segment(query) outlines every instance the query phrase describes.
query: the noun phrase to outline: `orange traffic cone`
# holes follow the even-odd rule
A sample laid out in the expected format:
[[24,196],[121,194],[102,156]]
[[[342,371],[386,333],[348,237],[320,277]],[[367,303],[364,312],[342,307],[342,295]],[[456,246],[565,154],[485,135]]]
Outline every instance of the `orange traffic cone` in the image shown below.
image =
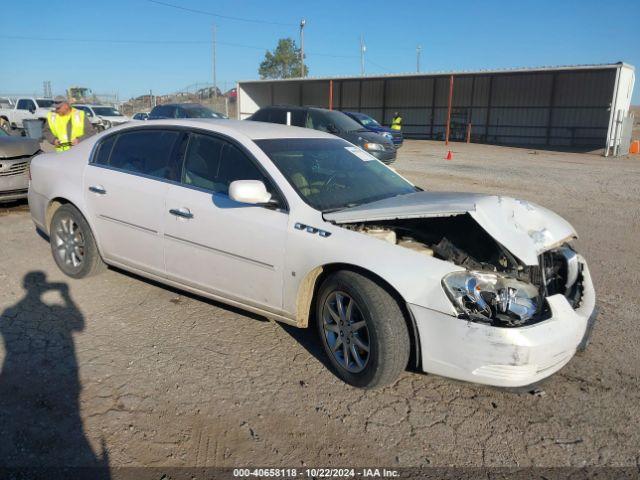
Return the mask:
[[446,156],[445,157],[446,160],[452,160],[453,158],[452,151],[450,150],[448,150],[448,152]]

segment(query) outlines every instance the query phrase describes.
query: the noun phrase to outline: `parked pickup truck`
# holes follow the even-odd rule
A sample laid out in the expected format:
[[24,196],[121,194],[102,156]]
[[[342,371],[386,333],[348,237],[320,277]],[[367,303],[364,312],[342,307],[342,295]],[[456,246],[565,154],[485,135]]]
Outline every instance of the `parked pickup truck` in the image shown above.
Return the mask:
[[47,115],[54,105],[53,99],[48,99],[29,97],[18,98],[13,107],[14,108],[0,108],[0,127],[7,129],[24,128],[23,124],[23,120],[32,119],[37,119],[46,120]]

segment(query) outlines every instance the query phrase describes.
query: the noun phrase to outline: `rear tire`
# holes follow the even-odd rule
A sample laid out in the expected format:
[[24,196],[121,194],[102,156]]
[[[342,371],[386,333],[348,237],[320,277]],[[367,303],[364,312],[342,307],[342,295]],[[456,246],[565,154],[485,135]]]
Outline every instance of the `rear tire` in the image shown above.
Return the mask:
[[322,284],[318,292],[316,304],[316,323],[323,347],[333,369],[337,376],[347,383],[356,387],[369,389],[383,386],[394,382],[406,367],[409,359],[410,351],[410,339],[403,313],[395,299],[382,287],[365,276],[351,271],[340,271],[328,277]]
[[68,203],[58,208],[54,214],[51,223],[49,232],[50,242],[53,257],[60,270],[68,276],[78,279],[87,277],[97,274],[106,269],[106,265],[103,261],[97,248],[95,240],[88,224],[78,209]]

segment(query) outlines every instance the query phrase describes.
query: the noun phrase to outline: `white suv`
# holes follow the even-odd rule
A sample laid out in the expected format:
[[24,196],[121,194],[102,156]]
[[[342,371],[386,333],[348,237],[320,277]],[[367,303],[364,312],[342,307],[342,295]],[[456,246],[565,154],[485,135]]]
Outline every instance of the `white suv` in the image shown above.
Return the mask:
[[122,124],[128,122],[130,118],[122,114],[115,108],[111,106],[105,105],[75,104],[72,107],[84,111],[87,115],[91,123],[99,130],[105,130]]

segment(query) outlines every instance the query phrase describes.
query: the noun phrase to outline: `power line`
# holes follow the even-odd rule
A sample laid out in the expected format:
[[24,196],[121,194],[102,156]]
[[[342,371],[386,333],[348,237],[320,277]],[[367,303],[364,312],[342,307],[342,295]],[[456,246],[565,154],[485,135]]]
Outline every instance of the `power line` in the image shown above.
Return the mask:
[[368,58],[367,57],[366,62],[367,62],[374,66],[387,72],[391,72],[393,71],[383,66],[372,61]]
[[87,43],[125,44],[199,44],[210,43],[210,41],[201,40],[149,40],[127,39],[100,39],[82,38],[47,37],[25,36],[0,35],[0,38],[19,40],[36,41],[68,42]]
[[[165,45],[169,44],[184,45],[206,44],[211,46],[211,40],[151,40],[129,39],[105,39],[85,38],[51,37],[25,36],[0,35],[0,38],[17,40],[51,42],[65,42],[88,43],[121,44],[136,44],[149,45],[160,44]],[[267,47],[226,42],[216,41],[216,45],[223,45],[232,47],[252,49],[264,51],[271,49]],[[305,56],[321,56],[335,58],[359,58],[355,55],[343,55],[327,53],[313,52],[305,52]]]
[[298,27],[298,24],[294,24],[279,22],[256,19],[253,19],[238,17],[224,15],[202,10],[181,6],[157,0],[146,0],[147,2],[184,11],[230,20],[250,23],[254,23],[294,27]]

